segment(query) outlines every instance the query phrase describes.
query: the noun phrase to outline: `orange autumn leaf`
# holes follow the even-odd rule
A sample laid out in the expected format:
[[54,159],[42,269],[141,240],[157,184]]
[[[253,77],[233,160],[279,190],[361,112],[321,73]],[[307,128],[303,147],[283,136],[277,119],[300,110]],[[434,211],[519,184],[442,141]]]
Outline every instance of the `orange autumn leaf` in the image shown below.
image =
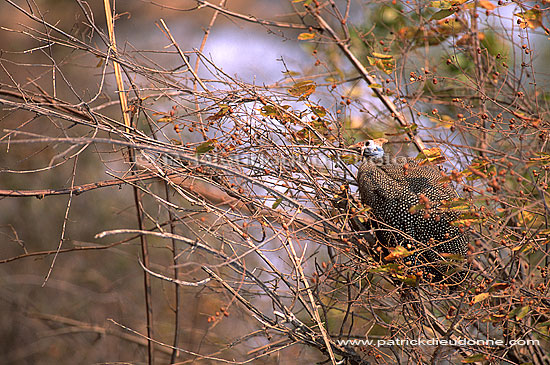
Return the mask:
[[309,40],[314,38],[315,37],[315,33],[302,33],[298,35],[298,40]]
[[481,0],[480,2],[479,0],[479,5],[487,10],[491,11],[495,9],[496,7],[497,6],[489,1],[485,0]]

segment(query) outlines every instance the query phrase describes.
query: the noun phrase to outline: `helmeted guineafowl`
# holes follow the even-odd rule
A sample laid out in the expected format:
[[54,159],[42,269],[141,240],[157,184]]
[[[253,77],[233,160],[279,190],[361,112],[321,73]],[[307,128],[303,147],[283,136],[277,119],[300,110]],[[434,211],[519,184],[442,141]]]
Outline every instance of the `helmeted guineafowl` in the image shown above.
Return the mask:
[[466,254],[468,241],[465,233],[451,223],[459,218],[458,212],[444,208],[443,203],[459,197],[450,184],[444,183],[439,169],[436,165],[422,163],[418,160],[411,158],[394,158],[384,153],[383,145],[388,140],[381,138],[357,143],[349,148],[359,152],[365,158],[358,170],[357,180],[362,203],[370,207],[375,222],[376,236],[380,244],[385,247],[401,246],[414,253],[405,258],[405,263],[416,267],[415,272],[421,271],[425,277],[434,281],[444,280],[449,283],[456,283],[465,277],[463,272],[456,273],[447,278],[445,274],[449,266],[445,264],[447,254],[462,256]]

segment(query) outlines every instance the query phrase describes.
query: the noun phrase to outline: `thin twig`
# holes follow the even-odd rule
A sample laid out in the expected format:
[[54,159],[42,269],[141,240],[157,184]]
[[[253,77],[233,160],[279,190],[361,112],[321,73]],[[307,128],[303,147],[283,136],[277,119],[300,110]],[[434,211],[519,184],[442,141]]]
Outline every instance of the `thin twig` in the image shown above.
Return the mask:
[[172,43],[172,44],[176,49],[181,58],[182,59],[193,76],[193,78],[197,81],[204,91],[208,92],[209,91],[205,84],[204,83],[199,77],[191,65],[176,41],[173,37],[171,33],[164,20],[160,19],[162,26],[168,37]]
[[65,212],[65,215],[63,221],[60,240],[51,264],[49,268],[48,272],[42,284],[42,288],[45,286],[52,272],[57,258],[62,247],[63,241],[64,241],[67,222],[69,217],[69,213],[73,196],[72,189],[74,186],[74,181],[76,174],[76,169],[78,161],[78,155],[74,158],[73,167],[71,182],[71,191],[69,194],[67,205]]
[[[349,43],[347,41],[340,39],[338,35],[319,13],[312,11],[312,14],[318,22],[319,26],[328,32],[334,40],[337,45],[366,82],[369,87],[377,82],[369,75],[367,70],[360,61],[353,53],[350,49]],[[398,111],[397,107],[390,99],[390,98],[383,94],[381,89],[377,88],[372,88],[372,90],[376,96],[391,113],[391,116],[403,127],[409,126],[409,124],[402,113]],[[409,131],[407,133],[419,151],[425,150],[426,148],[420,137],[416,135],[413,132]]]
[[[154,347],[152,339],[154,335],[153,326],[153,308],[150,277],[144,272],[144,292],[146,307],[147,328],[148,342],[148,365],[154,365]],[[124,88],[120,64],[113,60],[113,64],[123,118],[127,134],[131,125],[130,115],[128,112],[127,97]],[[112,13],[110,4],[110,0],[104,0],[104,7],[106,18],[110,42],[110,47],[113,51],[117,56],[116,40],[114,30],[114,21],[112,17]],[[134,187],[133,190],[138,224],[139,230],[143,229],[141,200],[138,189]],[[145,235],[140,235],[141,247],[143,262],[147,268],[149,265],[149,257],[147,241]],[[128,158],[130,163],[133,163],[134,152],[132,148],[129,148]]]

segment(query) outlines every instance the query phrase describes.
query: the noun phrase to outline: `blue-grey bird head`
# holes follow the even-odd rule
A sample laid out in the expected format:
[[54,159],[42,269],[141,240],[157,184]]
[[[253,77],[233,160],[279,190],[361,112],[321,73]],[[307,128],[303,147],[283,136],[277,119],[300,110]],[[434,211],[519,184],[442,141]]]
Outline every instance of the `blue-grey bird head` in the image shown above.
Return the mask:
[[362,141],[348,147],[359,153],[363,157],[383,158],[384,154],[383,144],[388,142],[388,140],[384,138],[378,138],[378,139]]

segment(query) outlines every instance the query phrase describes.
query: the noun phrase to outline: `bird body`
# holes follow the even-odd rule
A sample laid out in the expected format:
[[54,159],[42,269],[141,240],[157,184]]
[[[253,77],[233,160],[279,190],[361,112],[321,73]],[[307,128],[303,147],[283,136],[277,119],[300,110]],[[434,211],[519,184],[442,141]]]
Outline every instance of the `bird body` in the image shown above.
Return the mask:
[[[444,202],[458,198],[458,195],[450,185],[444,183],[438,167],[431,164],[423,164],[419,160],[408,158],[393,158],[383,152],[382,145],[388,140],[380,139],[360,143],[350,147],[361,151],[365,159],[358,169],[357,179],[362,203],[369,206],[376,222],[376,235],[381,244],[386,247],[402,246],[414,253],[405,260],[415,265],[427,266],[425,272],[430,273],[438,280],[443,280],[444,265],[438,264],[446,259],[440,254],[466,255],[467,239],[464,233],[450,222],[459,218],[459,213],[443,207]],[[413,209],[420,205],[422,209]]]

